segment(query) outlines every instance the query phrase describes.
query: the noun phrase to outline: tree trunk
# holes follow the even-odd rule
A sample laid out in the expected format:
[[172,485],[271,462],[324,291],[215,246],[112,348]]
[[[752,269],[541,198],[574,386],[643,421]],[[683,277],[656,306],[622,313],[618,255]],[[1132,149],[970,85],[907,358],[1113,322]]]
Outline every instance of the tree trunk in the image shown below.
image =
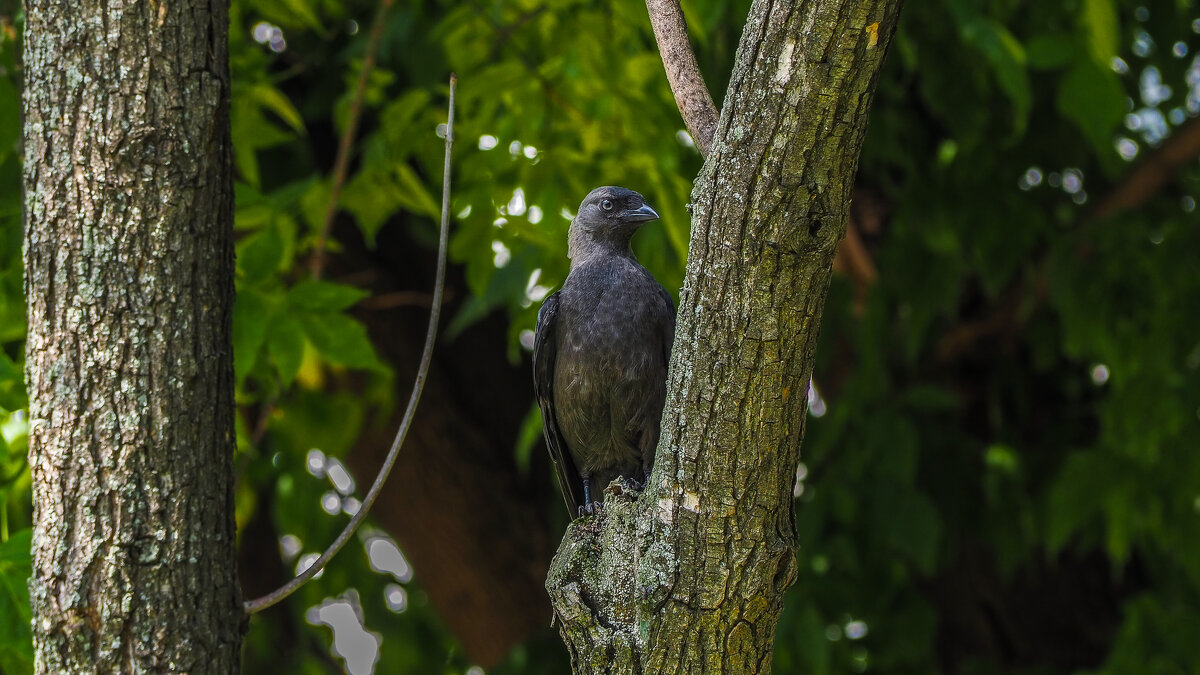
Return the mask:
[[547,587],[577,673],[768,673],[783,594],[795,578],[793,486],[807,411],[806,395],[835,246],[844,233],[852,186],[875,83],[898,17],[900,0],[806,0],[788,4],[756,0],[750,11],[713,145],[693,192],[692,235],[668,385],[669,392],[655,469],[640,500],[607,493],[600,517],[576,521],[568,531],[551,566]]
[[25,265],[28,312],[27,376],[31,402],[30,460],[33,482],[34,524],[32,595],[37,673],[161,672],[226,673],[238,671],[242,612],[236,579],[231,456],[234,450],[231,308],[234,293],[226,3],[203,0],[132,3],[27,1],[24,62]]

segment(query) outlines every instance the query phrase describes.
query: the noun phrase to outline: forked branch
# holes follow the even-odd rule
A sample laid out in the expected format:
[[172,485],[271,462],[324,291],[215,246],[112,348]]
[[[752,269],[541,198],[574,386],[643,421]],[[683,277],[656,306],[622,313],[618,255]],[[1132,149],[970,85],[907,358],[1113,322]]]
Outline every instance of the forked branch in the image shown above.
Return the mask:
[[701,155],[707,157],[713,141],[719,117],[718,112],[700,71],[688,37],[686,22],[678,0],[646,0],[647,9],[671,89],[688,130]]

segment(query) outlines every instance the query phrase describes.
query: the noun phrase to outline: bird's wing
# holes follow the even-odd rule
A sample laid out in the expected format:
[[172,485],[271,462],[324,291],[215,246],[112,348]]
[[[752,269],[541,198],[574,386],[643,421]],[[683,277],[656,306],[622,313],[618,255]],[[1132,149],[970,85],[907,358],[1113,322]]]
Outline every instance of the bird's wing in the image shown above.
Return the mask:
[[561,491],[572,519],[578,516],[584,501],[581,478],[560,430],[554,405],[553,381],[556,362],[556,342],[555,333],[557,325],[558,293],[548,296],[538,313],[533,354],[533,367],[535,395],[542,414],[543,430],[549,452],[554,463]]

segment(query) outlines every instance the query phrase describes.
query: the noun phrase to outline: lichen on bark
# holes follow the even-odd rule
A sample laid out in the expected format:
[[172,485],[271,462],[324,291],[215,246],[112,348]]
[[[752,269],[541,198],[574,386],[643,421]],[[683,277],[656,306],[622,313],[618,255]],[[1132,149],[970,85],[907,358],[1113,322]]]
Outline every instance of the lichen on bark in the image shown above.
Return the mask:
[[635,501],[626,487],[607,494],[601,515],[571,524],[546,579],[556,617],[577,673],[767,673],[784,592],[795,579],[793,485],[807,411],[807,390],[834,250],[844,232],[853,181],[875,82],[898,18],[900,0],[805,0],[794,4],[757,0],[750,9],[713,145],[693,191],[692,235],[668,383],[668,397],[656,463],[645,491]]

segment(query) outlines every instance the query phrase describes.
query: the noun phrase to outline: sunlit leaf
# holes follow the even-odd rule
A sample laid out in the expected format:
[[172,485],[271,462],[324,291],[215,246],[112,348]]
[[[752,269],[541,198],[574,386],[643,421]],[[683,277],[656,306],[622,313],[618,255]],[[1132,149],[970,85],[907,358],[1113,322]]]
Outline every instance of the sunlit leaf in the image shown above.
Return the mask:
[[24,529],[0,543],[0,671],[15,675],[33,672],[33,647],[31,629],[32,614],[27,583],[32,570],[31,557],[32,530]]

